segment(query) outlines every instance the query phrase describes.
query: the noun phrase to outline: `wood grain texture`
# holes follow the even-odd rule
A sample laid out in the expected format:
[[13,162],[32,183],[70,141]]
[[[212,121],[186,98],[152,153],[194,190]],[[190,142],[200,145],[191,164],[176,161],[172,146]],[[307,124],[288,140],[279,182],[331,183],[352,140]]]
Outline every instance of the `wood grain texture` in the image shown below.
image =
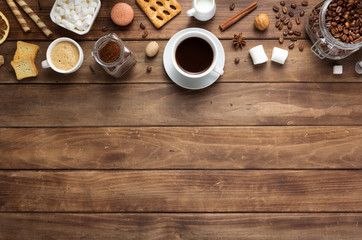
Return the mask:
[[362,233],[361,223],[362,219],[362,214],[358,213],[348,214],[327,214],[323,213],[309,214],[193,214],[56,214],[0,213],[0,239],[22,240],[25,236],[30,239],[36,240],[41,239],[56,240],[88,239],[111,240],[116,239],[133,240],[146,239],[150,240],[161,239],[175,240],[186,239],[214,240],[219,239],[233,240],[238,239],[247,240],[296,240],[300,239],[307,240],[325,239],[332,240],[359,240]]
[[152,127],[150,128],[43,128],[0,128],[0,144],[1,154],[0,169],[339,169],[362,169],[362,127],[228,127]]
[[[287,49],[288,40],[283,45],[279,45],[276,40],[250,40],[245,48],[235,51],[230,40],[223,40],[222,42],[226,55],[225,73],[217,82],[345,82],[362,82],[362,78],[355,72],[354,67],[355,63],[360,60],[361,54],[356,53],[346,59],[338,62],[344,66],[344,75],[333,75],[332,69],[336,62],[331,60],[321,60],[312,53],[309,49],[311,45],[310,41],[304,40],[305,49],[302,53],[298,49],[290,50],[288,59],[285,65],[276,64],[270,61],[264,65],[258,66],[254,66],[248,52],[249,49],[262,43],[269,58],[275,46]],[[85,54],[85,60],[83,65],[76,73],[68,75],[59,74],[49,69],[42,69],[41,62],[46,59],[46,52],[49,42],[30,41],[40,46],[40,50],[36,61],[36,65],[39,71],[39,76],[35,78],[31,78],[21,81],[21,83],[121,83],[173,83],[168,77],[164,69],[162,60],[164,47],[166,46],[167,41],[158,41],[160,45],[160,51],[156,57],[151,59],[146,57],[144,52],[148,41],[127,41],[126,44],[131,50],[135,52],[137,63],[124,77],[117,79],[110,76],[96,63],[91,54],[95,41],[84,41],[80,42]],[[5,83],[19,83],[15,76],[9,61],[13,58],[16,48],[16,41],[8,41],[0,47],[0,53],[5,56],[6,64],[0,68],[0,84]],[[240,59],[240,63],[236,65],[233,60],[238,56]],[[146,73],[147,66],[152,66],[152,73]],[[95,73],[90,70],[89,65],[93,68]],[[317,69],[312,72],[311,69]]]
[[193,91],[182,89],[174,85],[162,84],[83,85],[0,85],[0,126],[6,127],[55,126],[120,126],[155,125],[191,125],[195,126],[220,125],[361,125],[362,113],[362,84],[306,84],[302,83],[288,84],[228,84],[215,84],[211,87],[200,91]]
[[[148,31],[148,39],[168,39],[177,32],[187,27],[197,27],[204,28],[212,32],[218,37],[232,39],[234,32],[243,32],[246,37],[250,39],[279,38],[281,32],[274,27],[275,20],[275,13],[271,7],[280,1],[266,0],[259,1],[258,8],[243,19],[224,32],[219,29],[219,25],[238,11],[249,5],[253,1],[235,1],[235,11],[229,11],[230,1],[216,1],[217,7],[217,11],[215,16],[212,20],[205,22],[201,22],[193,18],[186,17],[186,11],[191,8],[191,4],[192,0],[179,0],[183,11],[176,17],[158,31],[147,18],[143,11],[139,8],[134,0],[123,0],[134,8],[135,13],[135,17],[132,23],[126,27],[120,27],[115,25],[109,17],[111,9],[115,3],[120,1],[112,0],[102,1],[102,6],[99,14],[91,30],[88,34],[80,36],[56,25],[50,19],[49,14],[53,5],[54,1],[44,0],[40,0],[42,10],[39,10],[37,0],[26,0],[33,9],[54,33],[55,37],[65,36],[80,40],[94,40],[106,34],[110,32],[116,32],[124,39],[142,39],[142,31],[139,26],[140,22],[144,23]],[[0,8],[9,19],[11,27],[11,31],[9,35],[9,39],[16,40],[20,39],[29,40],[48,40],[31,20],[26,16],[26,18],[31,28],[31,32],[27,34],[23,33],[17,21],[4,1],[0,1]],[[270,17],[271,25],[267,31],[263,32],[258,31],[254,26],[254,18],[261,13],[265,13]],[[296,10],[293,10],[297,13],[302,9],[307,12],[320,1],[318,0],[309,0],[309,7],[301,7],[300,1]],[[306,38],[304,23],[304,19],[302,24],[297,27],[302,31],[302,37]],[[106,26],[109,30],[105,33],[101,29]]]
[[61,212],[358,212],[362,211],[362,170],[288,171],[284,170],[266,171],[260,170],[238,171],[193,171],[188,171],[23,171],[0,171],[0,211]]

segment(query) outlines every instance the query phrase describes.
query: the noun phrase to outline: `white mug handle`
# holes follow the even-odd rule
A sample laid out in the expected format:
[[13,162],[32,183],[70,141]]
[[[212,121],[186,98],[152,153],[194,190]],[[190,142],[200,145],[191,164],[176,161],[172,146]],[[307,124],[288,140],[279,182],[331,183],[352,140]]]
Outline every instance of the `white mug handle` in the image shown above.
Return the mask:
[[224,70],[223,69],[216,66],[215,67],[213,70],[215,72],[220,75],[220,76],[224,74]]
[[50,66],[47,60],[44,60],[44,62],[43,60],[41,64],[42,68],[46,69],[44,68],[50,68]]
[[189,10],[186,12],[186,14],[189,18],[190,17],[194,16],[196,12],[195,8],[193,8]]

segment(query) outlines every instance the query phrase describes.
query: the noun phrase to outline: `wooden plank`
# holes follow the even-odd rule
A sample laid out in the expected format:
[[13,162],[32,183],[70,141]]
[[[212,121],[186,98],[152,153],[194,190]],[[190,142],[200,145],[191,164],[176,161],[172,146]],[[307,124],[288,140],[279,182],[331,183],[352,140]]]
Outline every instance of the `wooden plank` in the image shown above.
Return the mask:
[[[204,28],[214,33],[220,38],[232,38],[234,33],[242,31],[247,38],[259,39],[266,38],[279,38],[281,32],[274,27],[275,21],[275,13],[272,9],[272,5],[278,5],[279,1],[266,0],[260,1],[257,9],[225,32],[221,32],[218,26],[222,22],[250,4],[253,1],[241,1],[235,2],[235,11],[229,11],[230,1],[217,1],[217,11],[215,17],[211,20],[207,22],[200,22],[195,19],[186,16],[186,11],[191,8],[191,4],[192,0],[180,0],[179,2],[183,10],[178,16],[159,30],[154,27],[139,7],[134,0],[124,0],[123,2],[129,3],[135,10],[135,17],[133,22],[127,27],[118,27],[111,21],[109,16],[112,6],[119,1],[113,0],[102,1],[102,6],[99,14],[91,30],[88,34],[80,36],[56,25],[50,19],[49,14],[54,1],[40,0],[42,10],[39,10],[37,0],[26,0],[34,10],[44,21],[54,33],[56,37],[65,36],[80,40],[90,39],[94,40],[110,32],[117,32],[124,39],[142,39],[142,31],[139,26],[141,22],[146,25],[149,39],[168,39],[177,32],[187,27],[197,27]],[[23,33],[17,21],[4,1],[0,1],[0,8],[10,21],[11,29],[9,39],[16,40],[20,39],[35,40],[45,40],[47,39],[30,19],[26,15],[26,19],[31,26],[32,32],[28,34]],[[267,31],[263,32],[258,31],[254,26],[254,18],[261,13],[266,13],[270,18],[271,25]],[[321,1],[318,0],[309,0],[309,7],[301,7],[300,1],[296,10],[294,10],[297,14],[302,8],[307,13],[314,6]],[[306,38],[304,23],[303,19],[303,23],[298,27],[303,33],[302,37]],[[109,31],[105,32],[101,31],[103,27],[107,27]]]
[[362,117],[362,84],[306,84],[302,83],[288,84],[236,84],[228,83],[226,84],[215,84],[211,87],[201,91],[184,90],[174,85],[162,84],[80,85],[0,85],[0,126],[9,127],[52,126],[101,126],[178,125],[198,126],[217,125],[360,125]]
[[[249,41],[246,47],[242,50],[235,51],[230,40],[222,40],[226,55],[225,73],[217,82],[362,82],[362,78],[355,73],[354,66],[359,59],[361,54],[356,53],[340,62],[344,67],[344,75],[333,75],[332,70],[335,61],[327,60],[322,61],[312,53],[309,49],[312,44],[308,41],[303,41],[305,49],[302,53],[296,49],[289,51],[289,58],[284,66],[270,62],[261,66],[254,66],[248,52],[249,49],[262,43],[268,56],[271,57],[272,50],[276,46],[280,47],[276,40],[265,40],[261,41],[257,40]],[[134,51],[137,59],[137,64],[122,78],[116,79],[108,75],[95,61],[91,55],[91,52],[94,45],[94,41],[83,41],[80,43],[85,53],[85,60],[83,65],[76,73],[68,75],[59,74],[49,69],[41,69],[41,63],[46,57],[46,52],[49,42],[31,41],[41,47],[36,62],[39,72],[39,77],[21,81],[21,83],[171,83],[164,69],[162,61],[163,51],[167,41],[159,41],[160,47],[160,51],[156,58],[151,59],[146,57],[144,51],[148,41],[132,41],[126,42],[127,46]],[[9,61],[14,57],[17,42],[9,41],[0,46],[0,53],[5,56],[6,62],[5,66],[0,68],[0,83],[20,83],[16,79]],[[234,62],[235,57],[240,57],[240,64],[236,65]],[[146,73],[147,66],[152,66],[152,73]],[[281,47],[287,49],[288,40]],[[90,66],[94,69],[95,73],[91,73]]]
[[197,127],[193,128],[185,127],[152,127],[150,128],[7,128],[0,128],[1,169],[323,169],[362,169],[362,127],[211,127]]
[[30,213],[2,213],[0,217],[0,239],[24,239],[24,237],[35,240],[40,239],[63,239],[67,240],[76,239],[123,239],[128,240],[149,239],[201,239],[209,240],[216,239],[230,239],[291,240],[302,239],[307,240],[324,239],[337,240],[358,240],[362,234],[362,228],[360,223],[362,219],[362,213],[340,214],[333,213],[329,214],[322,213],[312,214],[195,214],[48,214],[44,213],[38,214]]
[[274,170],[226,171],[195,171],[44,171],[0,171],[0,211],[59,212],[358,212],[362,211],[362,170],[347,171],[343,170],[307,171]]

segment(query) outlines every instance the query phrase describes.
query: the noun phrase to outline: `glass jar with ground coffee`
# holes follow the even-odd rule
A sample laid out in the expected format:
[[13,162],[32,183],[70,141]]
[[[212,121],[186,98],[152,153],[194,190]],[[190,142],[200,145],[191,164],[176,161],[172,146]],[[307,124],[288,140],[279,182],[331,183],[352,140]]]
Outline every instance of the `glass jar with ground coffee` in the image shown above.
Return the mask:
[[337,60],[342,59],[359,50],[362,46],[362,0],[326,0],[316,5],[308,15],[306,23],[306,31],[308,35],[313,43],[311,49],[320,59],[327,58]]
[[95,59],[103,68],[107,73],[116,78],[119,78],[127,72],[131,67],[135,65],[136,61],[134,54],[125,46],[120,38],[116,34],[112,33],[108,35],[101,38],[96,42],[92,52],[92,54]]

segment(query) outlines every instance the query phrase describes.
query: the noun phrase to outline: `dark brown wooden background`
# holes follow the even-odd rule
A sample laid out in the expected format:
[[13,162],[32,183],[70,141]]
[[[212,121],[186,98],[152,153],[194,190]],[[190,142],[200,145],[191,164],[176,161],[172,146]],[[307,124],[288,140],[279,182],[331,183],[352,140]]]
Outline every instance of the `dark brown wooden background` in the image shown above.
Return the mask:
[[[40,0],[41,11],[36,0],[26,0],[55,33],[56,37],[65,36],[78,40],[85,51],[85,63],[78,72],[70,75],[61,75],[39,67],[50,42],[27,17],[32,29],[32,33],[24,34],[4,1],[0,1],[0,7],[11,23],[11,30],[8,40],[0,46],[0,54],[5,56],[6,63],[0,70],[0,239],[279,239],[362,239],[362,78],[354,72],[354,64],[362,58],[359,52],[340,62],[319,59],[309,51],[311,45],[303,31],[304,51],[292,50],[285,66],[270,63],[254,67],[248,54],[248,49],[262,43],[270,59],[273,46],[279,46],[277,39],[281,33],[271,26],[265,33],[257,32],[252,25],[256,14],[267,13],[274,25],[272,6],[279,1],[260,0],[258,9],[223,33],[217,28],[221,22],[251,2],[237,0],[234,12],[230,12],[229,5],[232,1],[217,1],[217,13],[214,19],[205,23],[186,17],[185,12],[191,5],[191,0],[180,1],[182,13],[160,30],[156,30],[132,0],[125,0],[135,8],[135,19],[128,28],[116,27],[109,19],[110,8],[118,1],[103,0],[101,11],[91,32],[84,36],[78,36],[53,24],[48,17],[54,1]],[[162,64],[163,50],[169,38],[178,31],[187,27],[201,27],[211,31],[220,38],[226,53],[225,74],[211,87],[197,92],[179,88],[167,77]],[[95,40],[106,34],[101,29],[106,26],[112,32],[116,32],[135,53],[138,63],[123,79],[114,79],[106,75],[90,55]],[[38,44],[41,48],[36,61],[39,71],[39,77],[18,82],[9,63],[15,52],[16,40],[24,40]],[[155,59],[145,58],[144,49],[150,39],[159,41],[161,50]],[[242,31],[248,40],[245,49],[234,51],[231,42],[233,34]],[[338,63],[344,64],[344,74],[340,76],[332,75],[332,66]],[[148,39],[142,39],[141,22],[145,24],[149,33]],[[319,1],[313,0],[304,10],[308,11]],[[241,57],[240,65],[234,65],[234,57]],[[145,72],[148,65],[154,67],[151,73]],[[281,46],[287,49],[288,40]]]

